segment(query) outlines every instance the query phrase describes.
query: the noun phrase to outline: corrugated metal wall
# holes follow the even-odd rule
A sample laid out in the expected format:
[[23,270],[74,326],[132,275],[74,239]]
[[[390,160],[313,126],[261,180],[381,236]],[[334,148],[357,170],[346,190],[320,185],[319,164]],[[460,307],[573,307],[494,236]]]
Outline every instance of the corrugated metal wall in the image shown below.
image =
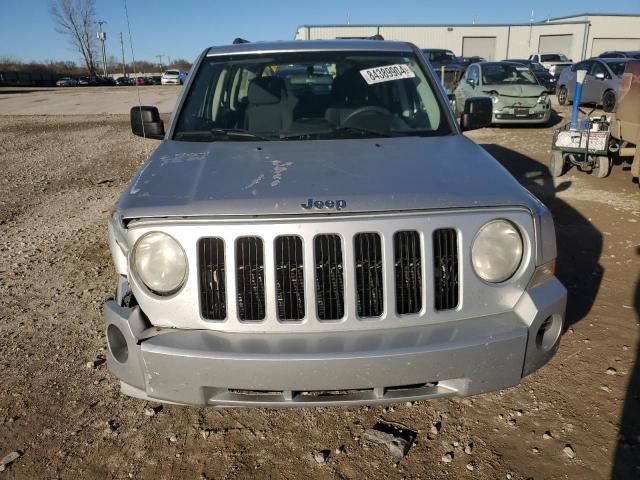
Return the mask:
[[[530,25],[407,25],[365,25],[300,26],[296,34],[296,39],[330,39],[343,37],[368,37],[379,33],[386,39],[412,42],[421,48],[444,48],[452,50],[456,55],[461,55],[464,37],[495,37],[495,46],[494,59],[499,60],[509,58],[525,58],[538,51],[542,37],[553,35],[564,35],[563,52],[576,61],[592,54],[594,39],[607,39],[607,45],[613,44],[608,40],[617,38],[631,40],[640,39],[640,16],[594,16],[587,18],[592,24],[574,22],[587,20],[583,17],[557,22],[537,23]],[[618,49],[624,49],[632,43],[626,40],[620,42]],[[596,40],[596,49],[600,48]]]

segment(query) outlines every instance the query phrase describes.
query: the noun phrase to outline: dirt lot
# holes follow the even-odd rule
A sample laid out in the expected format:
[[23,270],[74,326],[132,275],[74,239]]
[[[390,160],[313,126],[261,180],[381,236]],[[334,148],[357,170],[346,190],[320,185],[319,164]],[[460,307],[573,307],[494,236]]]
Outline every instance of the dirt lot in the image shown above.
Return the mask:
[[[0,353],[0,457],[17,450],[21,455],[0,478],[135,478],[139,479],[310,478],[628,479],[640,478],[640,367],[638,363],[640,295],[640,191],[620,165],[603,181],[574,170],[554,183],[546,171],[552,128],[487,129],[470,133],[554,211],[559,243],[559,276],[570,291],[567,331],[554,361],[513,389],[480,396],[373,408],[251,409],[222,410],[165,406],[149,417],[144,408],[158,406],[119,395],[119,385],[103,366],[86,366],[105,350],[101,303],[113,294],[115,277],[105,240],[105,227],[109,209],[145,156],[145,143],[130,134],[126,116],[0,116]],[[418,431],[417,442],[399,463],[384,448],[361,441],[363,431],[381,419],[402,423]],[[326,463],[317,463],[313,455],[322,449],[331,451]],[[575,453],[574,459],[562,451],[569,444]],[[452,462],[441,461],[451,451]]]

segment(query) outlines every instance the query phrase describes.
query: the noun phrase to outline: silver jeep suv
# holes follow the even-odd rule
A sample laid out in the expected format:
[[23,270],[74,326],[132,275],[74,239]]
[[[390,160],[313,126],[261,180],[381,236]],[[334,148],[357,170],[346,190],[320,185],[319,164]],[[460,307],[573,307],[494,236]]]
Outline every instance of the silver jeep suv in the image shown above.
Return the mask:
[[116,298],[105,303],[109,370],[120,379],[123,394],[171,403],[225,406],[297,406],[381,403],[475,394],[512,386],[548,361],[556,351],[563,324],[567,292],[554,275],[556,252],[554,225],[550,212],[486,152],[460,133],[491,122],[491,99],[468,98],[458,126],[436,77],[420,50],[405,42],[344,40],[236,44],[204,50],[181,92],[166,133],[156,107],[134,107],[130,116],[134,133],[163,141],[127,186],[108,223],[109,243],[118,277]]

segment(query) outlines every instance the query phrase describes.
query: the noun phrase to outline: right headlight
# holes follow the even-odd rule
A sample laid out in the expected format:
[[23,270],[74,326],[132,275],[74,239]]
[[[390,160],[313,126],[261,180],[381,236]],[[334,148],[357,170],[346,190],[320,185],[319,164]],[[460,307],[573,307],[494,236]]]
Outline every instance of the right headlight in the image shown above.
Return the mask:
[[151,232],[142,236],[136,243],[133,249],[131,262],[134,272],[146,287],[154,293],[165,296],[174,293],[182,287],[187,275],[187,260],[183,249],[175,239],[169,235],[161,232]]
[[473,242],[471,251],[472,263],[475,273],[483,280],[493,283],[500,283],[510,278],[517,270],[521,262],[523,254],[523,240],[516,226],[506,220],[492,220],[481,227]]

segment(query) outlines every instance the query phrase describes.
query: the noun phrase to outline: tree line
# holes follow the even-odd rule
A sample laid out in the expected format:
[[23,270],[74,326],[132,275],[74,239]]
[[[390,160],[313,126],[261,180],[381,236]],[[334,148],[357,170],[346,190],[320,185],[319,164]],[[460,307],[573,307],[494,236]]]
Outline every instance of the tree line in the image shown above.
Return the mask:
[[[88,70],[87,65],[80,65],[73,61],[63,61],[49,60],[42,62],[24,62],[18,59],[10,57],[0,57],[0,71],[9,72],[18,72],[45,73],[78,76],[85,75],[91,75],[95,73]],[[165,70],[172,69],[188,71],[191,67],[191,63],[184,59],[177,59],[166,65],[160,65],[156,62],[140,61],[125,63],[125,74],[159,72]],[[123,71],[122,63],[117,61],[116,57],[112,56],[107,58],[107,70],[110,75],[122,75]]]

